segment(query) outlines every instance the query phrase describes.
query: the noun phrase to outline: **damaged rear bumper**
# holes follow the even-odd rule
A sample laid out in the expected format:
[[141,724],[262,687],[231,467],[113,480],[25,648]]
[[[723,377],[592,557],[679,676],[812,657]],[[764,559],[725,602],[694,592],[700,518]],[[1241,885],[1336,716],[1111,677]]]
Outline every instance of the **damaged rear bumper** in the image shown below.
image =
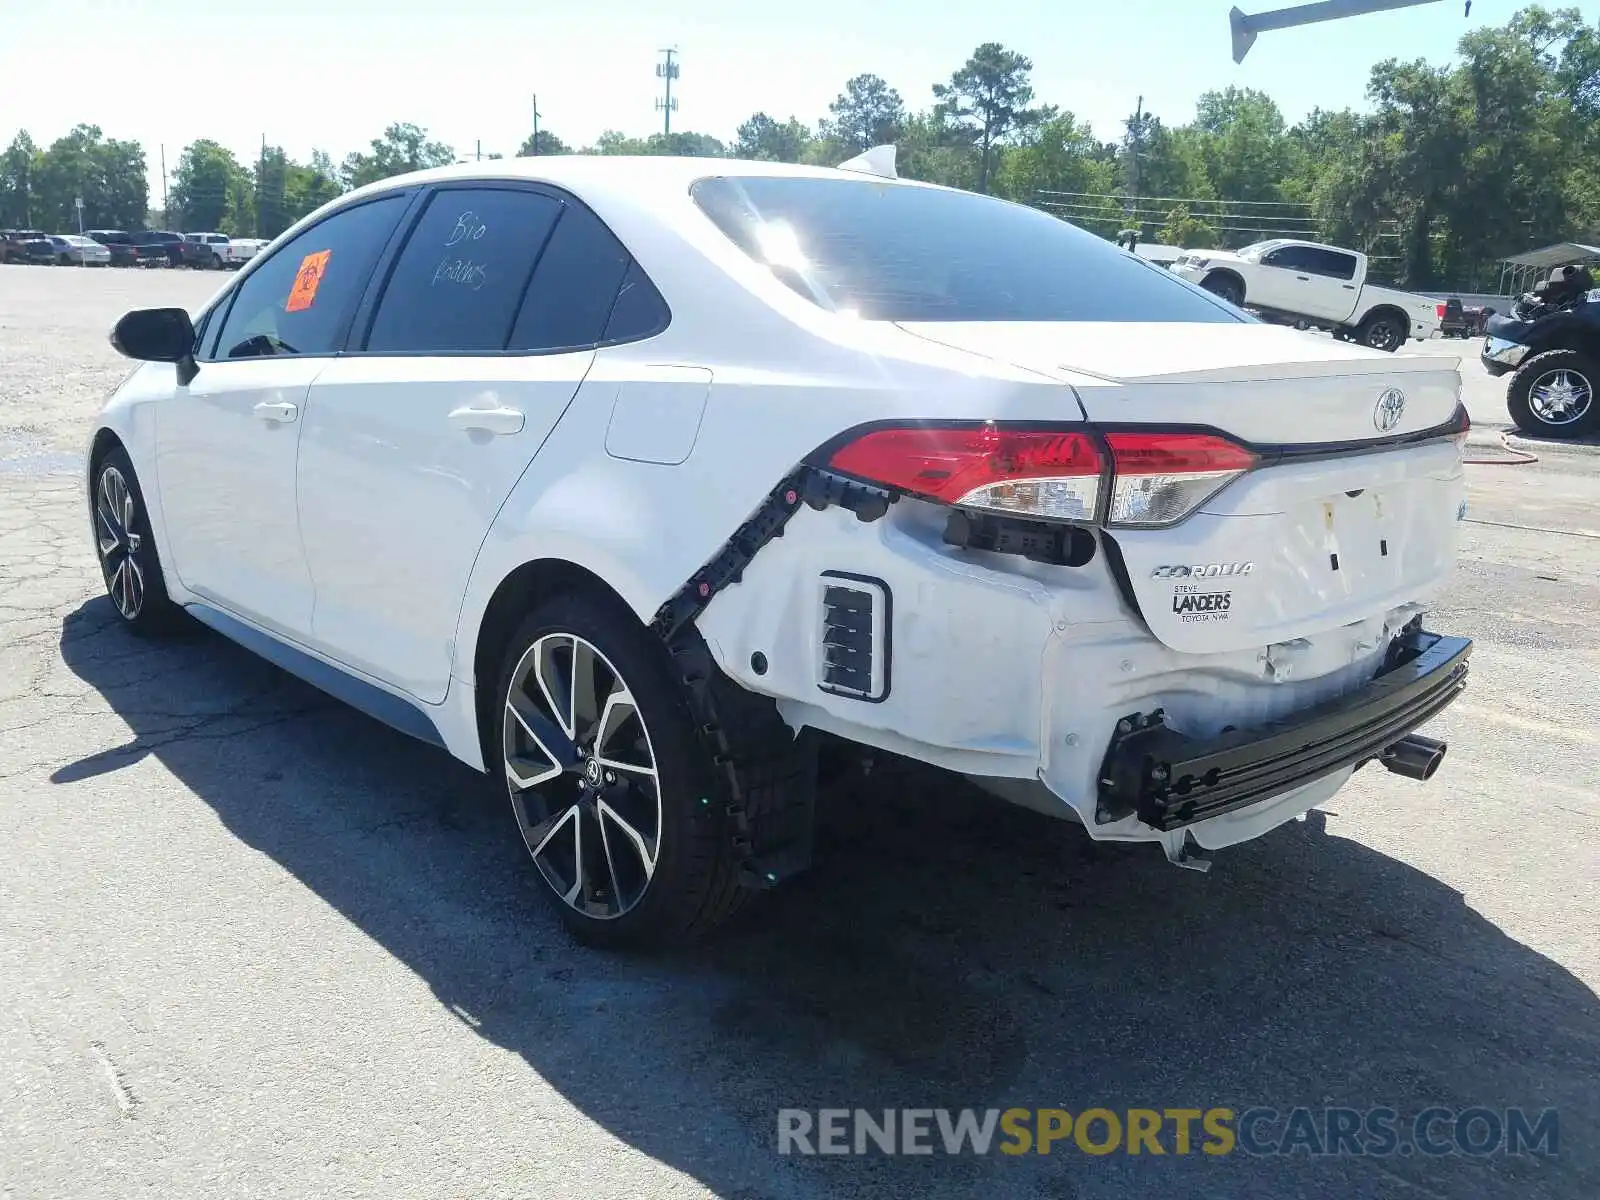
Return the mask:
[[1380,757],[1455,700],[1465,686],[1472,641],[1410,629],[1395,637],[1384,666],[1371,682],[1354,692],[1261,727],[1229,731],[1210,739],[1194,739],[1167,726],[1162,710],[1131,715],[1118,723],[1100,771],[1096,820],[1102,824],[1136,814],[1140,821],[1160,831],[1171,831],[1257,803],[1321,777]]

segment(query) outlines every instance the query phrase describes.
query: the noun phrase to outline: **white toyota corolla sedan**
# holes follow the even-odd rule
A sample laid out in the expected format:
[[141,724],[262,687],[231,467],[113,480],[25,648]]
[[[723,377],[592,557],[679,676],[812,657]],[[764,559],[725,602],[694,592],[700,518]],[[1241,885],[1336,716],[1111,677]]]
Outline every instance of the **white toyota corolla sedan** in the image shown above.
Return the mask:
[[112,339],[138,366],[106,404],[86,460],[92,527],[111,603],[135,632],[164,628],[180,610],[370,714],[502,780],[545,889],[570,928],[599,943],[657,941],[708,930],[751,890],[776,884],[808,864],[818,746],[874,748],[953,770],[1016,802],[1082,822],[1091,838],[1153,842],[1180,866],[1271,829],[1329,798],[1363,763],[1426,780],[1446,747],[1413,732],[1464,689],[1470,641],[1424,631],[1421,608],[1452,570],[1464,501],[1457,359],[1391,356],[1267,325],[1056,217],[990,198],[891,178],[879,154],[842,170],[720,160],[560,157],[473,164],[390,179],[341,197],[280,236],[194,317],[177,308],[129,312]]

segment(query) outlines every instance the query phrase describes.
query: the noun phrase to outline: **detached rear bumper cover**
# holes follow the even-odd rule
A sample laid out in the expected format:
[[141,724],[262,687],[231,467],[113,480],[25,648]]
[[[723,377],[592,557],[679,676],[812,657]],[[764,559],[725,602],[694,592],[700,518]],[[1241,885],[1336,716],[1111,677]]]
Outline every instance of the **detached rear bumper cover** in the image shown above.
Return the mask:
[[1162,712],[1132,715],[1119,723],[1100,772],[1098,816],[1103,823],[1133,814],[1157,830],[1170,831],[1262,801],[1312,780],[1373,759],[1452,703],[1465,687],[1472,641],[1412,630],[1397,636],[1384,669],[1365,688],[1272,724],[1200,741],[1167,727]]

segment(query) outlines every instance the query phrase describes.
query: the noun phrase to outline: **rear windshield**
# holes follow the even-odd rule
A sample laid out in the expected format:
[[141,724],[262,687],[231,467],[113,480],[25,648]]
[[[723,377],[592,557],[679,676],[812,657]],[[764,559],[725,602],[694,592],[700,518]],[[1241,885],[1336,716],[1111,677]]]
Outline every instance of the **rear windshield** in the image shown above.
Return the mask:
[[693,199],[725,235],[797,292],[825,308],[873,320],[928,321],[1237,322],[1244,319],[1166,271],[1134,258],[1105,240],[1043,212],[971,193],[860,180],[755,176],[710,178],[693,185]]

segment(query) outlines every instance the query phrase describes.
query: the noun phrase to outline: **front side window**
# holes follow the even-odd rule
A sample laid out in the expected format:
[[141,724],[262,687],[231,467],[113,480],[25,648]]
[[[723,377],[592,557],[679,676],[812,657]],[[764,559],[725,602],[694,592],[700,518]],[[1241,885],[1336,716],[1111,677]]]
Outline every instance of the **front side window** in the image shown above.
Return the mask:
[[1348,280],[1353,279],[1357,261],[1353,255],[1331,250],[1320,249],[1312,251],[1313,259],[1312,270],[1319,274],[1338,279]]
[[1268,253],[1261,260],[1263,265],[1289,270],[1310,272],[1314,270],[1312,263],[1312,253],[1308,248],[1296,246],[1287,246]]
[[1044,212],[971,193],[868,180],[752,176],[707,178],[692,187],[693,199],[728,238],[797,293],[824,308],[872,320],[1002,322],[1190,322],[1235,323],[1248,320],[1168,272],[1124,253],[1107,241]]
[[528,190],[465,188],[437,191],[400,254],[379,303],[365,347],[369,352],[410,353],[497,353],[503,349],[535,263],[561,213],[561,202]]
[[278,249],[242,281],[207,357],[221,360],[268,355],[326,355],[338,351],[349,316],[368,281],[369,274],[410,200],[407,196],[395,194],[339,210]]

